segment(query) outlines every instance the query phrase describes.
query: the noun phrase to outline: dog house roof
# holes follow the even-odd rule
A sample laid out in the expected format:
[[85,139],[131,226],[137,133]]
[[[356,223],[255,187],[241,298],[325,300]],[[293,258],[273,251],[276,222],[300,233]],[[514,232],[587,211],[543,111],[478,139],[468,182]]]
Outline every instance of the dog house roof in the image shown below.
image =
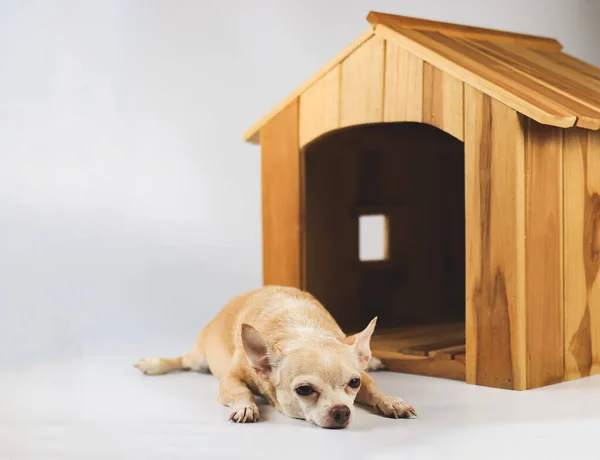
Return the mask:
[[372,27],[244,133],[244,140],[258,144],[261,128],[291,102],[374,35],[395,43],[423,60],[505,104],[524,115],[540,123],[564,128],[576,126],[593,130],[600,130],[600,68],[594,66],[562,52],[562,45],[555,39],[459,25],[375,12],[369,12],[367,19]]

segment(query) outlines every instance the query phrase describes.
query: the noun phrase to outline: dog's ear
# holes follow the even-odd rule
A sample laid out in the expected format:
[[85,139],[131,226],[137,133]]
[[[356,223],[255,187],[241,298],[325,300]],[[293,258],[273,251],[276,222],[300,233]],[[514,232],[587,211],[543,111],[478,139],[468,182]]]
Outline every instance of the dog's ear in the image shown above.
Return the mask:
[[365,369],[371,358],[370,340],[375,328],[377,320],[376,316],[363,331],[346,338],[346,343],[353,348],[359,359],[360,364],[363,369]]
[[272,351],[268,344],[256,329],[248,324],[243,323],[241,329],[241,333],[242,343],[249,363],[255,370],[258,374],[269,374],[272,369]]

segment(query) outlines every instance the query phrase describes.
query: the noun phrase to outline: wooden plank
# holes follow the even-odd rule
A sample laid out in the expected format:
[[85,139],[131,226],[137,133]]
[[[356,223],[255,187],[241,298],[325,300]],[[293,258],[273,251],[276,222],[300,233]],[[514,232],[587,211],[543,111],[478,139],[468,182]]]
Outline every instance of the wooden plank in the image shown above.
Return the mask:
[[558,111],[562,110],[574,114],[577,118],[577,125],[591,129],[600,129],[600,112],[591,108],[551,85],[545,80],[540,81],[527,72],[516,72],[514,68],[487,51],[483,51],[478,48],[475,42],[456,38],[452,38],[433,32],[422,32],[426,37],[435,43],[456,54],[457,62],[470,67],[483,74],[488,78],[511,89],[513,96],[527,97],[540,107],[546,107]]
[[442,22],[370,11],[366,19],[373,25],[384,25],[417,30],[432,31],[440,32],[446,35],[481,40],[487,40],[502,43],[510,43],[522,46],[546,51],[557,52],[561,51],[562,45],[557,40],[550,38],[484,28]]
[[570,380],[600,373],[600,182],[600,133],[575,129],[565,131],[564,156],[564,251],[565,281],[564,285],[565,325],[565,379]]
[[432,358],[440,359],[444,358],[449,359],[455,359],[456,356],[460,355],[464,355],[466,352],[466,344],[461,344],[463,345],[458,345],[430,351],[429,354]]
[[377,37],[372,37],[353,53],[344,60],[341,65],[340,118],[340,126],[342,127],[361,124],[379,122],[383,121],[383,74],[384,70],[385,42]]
[[423,106],[422,121],[437,127],[457,138],[462,141],[464,140],[463,101],[463,83],[459,80],[440,70],[428,63],[425,62],[423,72]]
[[447,37],[443,35],[431,32],[422,32],[439,49],[455,53],[456,62],[473,69],[484,77],[494,81],[499,84],[511,89],[513,96],[521,96],[527,98],[538,106],[557,111],[564,111],[584,120],[585,124],[594,129],[594,125],[600,127],[600,113],[592,109],[544,82],[542,83],[526,72],[515,72],[513,67],[487,52],[479,50],[474,42],[470,41]]
[[464,323],[457,323],[453,324],[436,324],[428,326],[414,326],[395,332],[385,331],[379,332],[371,338],[371,350],[399,352],[405,354],[418,354],[424,356],[430,351],[457,345],[464,345],[465,341],[465,332]]
[[503,46],[491,43],[469,42],[463,41],[462,43],[486,55],[510,71],[520,75],[560,95],[562,104],[576,112],[578,116],[577,126],[593,129],[600,129],[600,93],[595,84],[585,85],[585,77],[578,73],[574,75],[568,73],[569,69],[558,65],[552,65],[552,61],[544,63],[535,52],[519,47],[513,47]]
[[524,176],[524,137],[519,114],[510,108],[465,84],[465,187],[467,256],[466,263],[466,312],[467,382],[475,384],[504,388],[526,389],[525,299],[524,222],[525,203]]
[[426,343],[417,346],[407,347],[400,347],[397,351],[403,354],[412,354],[416,355],[429,356],[431,352],[435,352],[437,350],[452,347],[460,346],[464,346],[464,337],[455,337],[457,338],[445,339],[446,340],[439,339],[435,340],[434,338]]
[[301,207],[302,167],[301,151],[298,146],[298,102],[294,101],[264,126],[261,138],[262,164],[262,201],[263,223],[263,280],[265,284],[276,284],[303,288],[302,271],[303,249],[301,239],[304,224]]
[[454,361],[455,360],[464,364],[466,363],[466,354],[464,353],[460,354],[458,354],[454,357]]
[[563,192],[562,129],[543,125],[529,120],[526,147],[526,225],[526,264],[527,388],[535,388],[564,381],[563,281],[563,259],[562,254],[563,232]]
[[312,140],[325,133],[333,130],[339,128],[340,94],[340,65],[337,65],[300,96],[300,123],[299,132],[300,146],[302,147]]
[[243,139],[248,142],[258,144],[260,141],[259,135],[262,128],[279,113],[299,97],[303,93],[351,54],[365,42],[373,36],[374,32],[372,28],[363,33],[330,61],[283,100],[259,120],[250,127],[246,131],[243,135]]
[[539,53],[549,58],[561,65],[581,74],[588,78],[600,82],[600,68],[589,63],[581,60],[564,52],[560,53],[544,53]]
[[393,42],[387,41],[386,46],[384,113],[384,122],[422,122],[423,76],[423,61]]
[[576,114],[555,101],[553,95],[545,94],[540,94],[532,88],[529,80],[522,76],[513,76],[505,69],[499,72],[496,63],[488,57],[480,53],[476,54],[462,46],[455,41],[448,43],[451,38],[435,34],[406,29],[393,29],[378,24],[375,31],[377,36],[385,39],[389,42],[395,42],[410,52],[476,89],[507,105],[511,108],[541,123],[562,127],[570,127],[574,125],[577,119]]
[[465,363],[459,360],[447,359],[436,359],[428,357],[405,355],[399,353],[389,352],[372,353],[381,360],[387,370],[404,373],[444,378],[461,381],[465,381]]
[[561,91],[569,94],[580,102],[596,109],[600,108],[600,80],[589,76],[585,73],[562,63],[557,54],[547,54],[511,45],[492,43],[474,43],[472,44],[499,58],[515,69],[529,74]]
[[401,348],[395,351],[403,355],[420,356],[426,357],[428,356],[428,352],[424,350],[419,347],[416,347],[412,348]]

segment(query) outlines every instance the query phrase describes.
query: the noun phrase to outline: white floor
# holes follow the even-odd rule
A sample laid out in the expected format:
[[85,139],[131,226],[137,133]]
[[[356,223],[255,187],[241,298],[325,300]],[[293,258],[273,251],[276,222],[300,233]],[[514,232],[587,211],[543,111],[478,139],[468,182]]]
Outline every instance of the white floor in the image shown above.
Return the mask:
[[91,356],[85,359],[58,361],[3,371],[0,375],[0,459],[119,459],[124,458],[193,459],[389,459],[408,458],[421,460],[430,458],[457,459],[475,458],[488,459],[600,459],[600,376],[526,392],[512,392],[472,386],[447,380],[381,372],[374,375],[385,392],[399,395],[411,403],[419,413],[419,419],[397,420],[383,418],[359,408],[353,425],[345,430],[325,430],[301,421],[288,419],[267,406],[261,408],[262,421],[257,424],[237,425],[227,421],[228,410],[216,402],[217,382],[211,375],[184,373],[153,377],[143,376],[130,365],[141,356],[122,352],[115,356]]

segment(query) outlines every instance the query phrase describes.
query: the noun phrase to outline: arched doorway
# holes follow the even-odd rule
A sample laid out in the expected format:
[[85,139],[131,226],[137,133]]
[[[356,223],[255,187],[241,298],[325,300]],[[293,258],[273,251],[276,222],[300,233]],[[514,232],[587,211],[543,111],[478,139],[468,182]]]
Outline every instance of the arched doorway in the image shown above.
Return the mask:
[[[325,134],[305,146],[305,287],[326,306],[345,331],[361,330],[374,316],[378,316],[377,336],[373,341],[374,353],[378,342],[386,342],[388,351],[409,355],[413,352],[426,358],[435,350],[452,349],[464,358],[465,279],[464,147],[462,142],[433,126],[417,123],[385,123],[348,127]],[[382,246],[369,260],[361,260],[361,243]],[[464,359],[461,372],[453,372],[454,378],[464,378]],[[381,339],[388,332],[387,340]]]

